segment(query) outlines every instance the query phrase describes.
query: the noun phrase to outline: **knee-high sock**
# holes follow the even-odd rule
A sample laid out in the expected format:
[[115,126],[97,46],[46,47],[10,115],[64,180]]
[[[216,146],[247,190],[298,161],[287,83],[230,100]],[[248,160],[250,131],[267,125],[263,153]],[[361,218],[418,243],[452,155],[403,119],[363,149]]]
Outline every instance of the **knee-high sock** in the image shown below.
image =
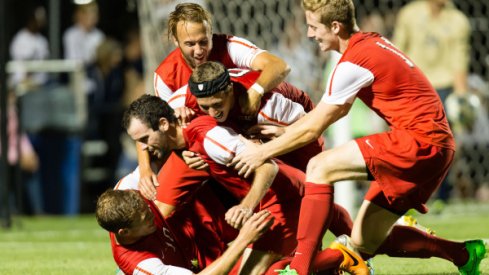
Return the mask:
[[[343,256],[341,252],[337,250],[328,248],[324,250],[317,253],[312,263],[311,268],[314,272],[325,271],[332,271],[338,268],[343,260]],[[284,268],[291,263],[293,257],[288,257],[276,262],[272,265],[270,267],[264,275],[275,275],[277,274],[276,270],[286,269]]]
[[375,254],[386,254],[393,257],[425,258],[436,257],[445,259],[451,261],[457,266],[463,266],[468,260],[469,255],[465,248],[465,244],[460,242],[455,242],[440,238],[429,234],[416,228],[407,226],[394,226],[386,240],[381,245],[377,250]]
[[328,229],[336,236],[339,236],[345,234],[349,236],[351,236],[352,226],[353,228],[353,222],[351,217],[347,210],[345,208],[338,204],[334,203],[333,206],[334,207],[332,217],[331,223]]
[[325,231],[329,226],[331,222],[333,205],[334,189],[333,185],[323,184],[317,184],[306,182],[305,185],[305,194],[302,200],[299,221],[297,236],[298,244],[296,252],[290,266],[297,271],[299,275],[307,275],[309,271],[311,264],[317,250],[319,242],[321,242]]

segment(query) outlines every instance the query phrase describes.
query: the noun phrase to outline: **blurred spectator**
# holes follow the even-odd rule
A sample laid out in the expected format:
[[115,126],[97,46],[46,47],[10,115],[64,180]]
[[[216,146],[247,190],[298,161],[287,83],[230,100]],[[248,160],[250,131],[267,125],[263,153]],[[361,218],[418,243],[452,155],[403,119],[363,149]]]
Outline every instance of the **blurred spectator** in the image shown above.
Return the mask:
[[[14,198],[15,205],[14,208],[18,213],[39,215],[44,213],[42,194],[38,172],[39,166],[39,159],[26,133],[19,129],[19,122],[16,109],[16,101],[14,93],[10,92],[8,97],[7,110],[7,120],[8,150],[7,155],[9,174],[8,182],[10,191],[16,191],[11,193]],[[17,177],[20,173],[20,182],[18,182]],[[15,185],[20,183],[20,187]],[[2,154],[0,148],[0,155]]]
[[[459,97],[467,97],[468,88],[467,79],[467,74],[469,66],[469,49],[470,25],[467,17],[455,7],[451,0],[418,0],[405,5],[399,12],[393,39],[394,43],[421,68],[437,91],[444,105],[447,97],[452,93]],[[450,187],[446,179],[439,188],[438,200],[434,207],[440,209],[450,196]]]
[[[43,187],[41,183],[39,167],[40,165],[38,155],[34,150],[29,138],[19,124],[19,115],[17,111],[17,98],[15,94],[23,95],[27,91],[37,90],[48,82],[48,75],[45,73],[31,73],[23,71],[17,71],[10,76],[9,83],[10,88],[8,106],[8,122],[9,148],[8,157],[11,170],[10,184],[18,184],[13,186],[17,191],[17,201],[18,211],[24,211],[30,214],[44,214]],[[27,16],[24,27],[19,30],[14,36],[10,45],[10,51],[11,59],[17,61],[44,60],[49,57],[49,47],[47,39],[43,36],[42,32],[46,24],[46,11],[44,7],[39,5],[26,5]]]
[[[12,60],[43,60],[49,58],[49,53],[48,42],[41,32],[44,28],[46,24],[46,12],[44,7],[40,6],[32,6],[28,16],[25,26],[15,34],[10,45],[10,53]],[[47,81],[47,74],[43,73],[29,74],[25,72],[15,72],[10,79],[10,84],[18,89],[18,85],[24,85],[23,89],[25,90],[35,86],[44,85]]]
[[99,12],[97,3],[93,1],[86,4],[77,5],[75,9],[74,18],[74,24],[66,30],[63,36],[64,52],[65,59],[73,59],[82,60],[87,65],[92,64],[95,60],[95,54],[97,46],[104,40],[104,35],[100,30],[96,28],[99,18]]
[[[144,70],[142,44],[139,30],[136,27],[128,31],[124,45],[123,74],[124,72],[124,90],[122,100],[122,104],[123,108],[128,107],[130,103],[145,93]],[[132,140],[124,130],[120,137],[122,149],[116,174],[116,178],[121,178],[130,173],[137,167],[137,154],[136,149]]]
[[86,138],[89,139],[101,140],[106,144],[107,150],[100,158],[101,166],[105,168],[108,173],[105,189],[112,185],[116,180],[115,173],[121,152],[120,136],[122,132],[122,128],[120,122],[122,119],[122,99],[124,87],[124,76],[122,68],[123,50],[119,42],[111,38],[107,38],[96,48],[96,58],[94,64],[89,68],[90,78],[95,82],[95,89],[89,96],[89,115]]
[[393,39],[394,43],[403,51],[422,69],[438,92],[443,102],[450,92],[454,92],[458,95],[464,95],[467,91],[467,74],[469,63],[469,55],[470,47],[469,43],[470,29],[468,18],[454,6],[451,0],[417,0],[406,5],[399,12]]

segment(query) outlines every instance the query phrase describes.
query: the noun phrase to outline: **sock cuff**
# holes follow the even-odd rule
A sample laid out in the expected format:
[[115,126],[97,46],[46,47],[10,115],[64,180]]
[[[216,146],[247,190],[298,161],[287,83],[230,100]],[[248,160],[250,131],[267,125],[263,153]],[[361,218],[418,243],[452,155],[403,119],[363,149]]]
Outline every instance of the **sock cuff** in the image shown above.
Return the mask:
[[309,182],[305,182],[304,184],[305,190],[305,195],[309,195],[326,194],[333,194],[334,192],[334,186],[329,184],[318,184]]

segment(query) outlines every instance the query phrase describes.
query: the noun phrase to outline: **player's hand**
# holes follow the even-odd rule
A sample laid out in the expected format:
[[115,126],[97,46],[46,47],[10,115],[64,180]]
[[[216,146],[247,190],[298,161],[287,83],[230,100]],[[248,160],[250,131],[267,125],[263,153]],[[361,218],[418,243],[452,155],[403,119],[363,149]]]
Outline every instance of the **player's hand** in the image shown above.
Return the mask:
[[239,103],[241,110],[242,114],[246,116],[254,116],[257,114],[261,104],[261,99],[262,95],[254,90],[255,89],[251,88],[249,89],[248,89],[247,93],[239,97]]
[[240,140],[244,143],[246,148],[240,153],[233,158],[230,163],[227,164],[228,167],[234,167],[235,170],[237,170],[239,175],[246,178],[250,175],[268,159],[263,155],[263,151],[260,147],[260,145],[254,143],[248,140],[240,135]]
[[247,134],[252,137],[255,138],[262,139],[266,139],[270,140],[280,136],[281,135],[285,132],[285,127],[281,126],[273,125],[268,125],[258,124],[251,127],[247,130]]
[[250,208],[246,206],[241,205],[237,205],[232,207],[226,212],[225,217],[226,222],[232,226],[233,228],[240,229],[245,222],[253,215],[253,210]]
[[146,199],[151,200],[155,200],[156,198],[156,187],[159,186],[159,185],[156,174],[155,175],[152,171],[150,172],[147,171],[143,173],[144,172],[140,171],[140,178],[138,183],[138,187],[140,192]]
[[183,127],[186,127],[194,117],[195,116],[195,112],[191,109],[187,107],[180,107],[173,110],[175,111],[175,115],[178,120],[179,124]]
[[210,166],[202,159],[200,155],[195,153],[191,151],[182,151],[182,156],[185,162],[190,168],[198,170],[207,170]]
[[254,242],[260,238],[270,227],[273,223],[274,219],[270,212],[267,210],[262,210],[261,212],[255,213],[245,222],[240,231],[238,237],[237,235],[237,240],[240,239],[248,243]]

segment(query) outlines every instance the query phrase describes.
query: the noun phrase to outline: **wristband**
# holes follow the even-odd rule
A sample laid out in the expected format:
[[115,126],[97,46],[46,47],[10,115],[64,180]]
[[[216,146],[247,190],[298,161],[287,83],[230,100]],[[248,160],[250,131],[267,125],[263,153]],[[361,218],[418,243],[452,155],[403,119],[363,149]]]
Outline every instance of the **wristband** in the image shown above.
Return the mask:
[[253,89],[258,93],[263,96],[265,91],[264,92],[264,88],[260,85],[261,84],[255,83],[250,87]]

